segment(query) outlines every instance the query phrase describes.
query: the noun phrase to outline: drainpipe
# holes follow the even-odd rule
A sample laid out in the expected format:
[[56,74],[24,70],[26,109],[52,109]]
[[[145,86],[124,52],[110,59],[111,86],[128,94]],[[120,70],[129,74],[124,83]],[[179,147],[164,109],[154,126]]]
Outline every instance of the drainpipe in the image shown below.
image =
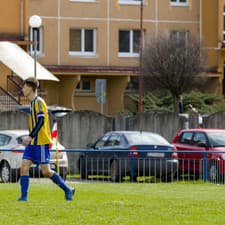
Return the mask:
[[200,41],[202,41],[202,9],[203,5],[202,4],[202,0],[200,0]]
[[28,37],[28,29],[27,31],[28,25],[28,0],[20,0],[20,32],[23,37],[24,35],[24,39],[27,39]]
[[23,36],[24,36],[24,0],[20,0],[20,35]]

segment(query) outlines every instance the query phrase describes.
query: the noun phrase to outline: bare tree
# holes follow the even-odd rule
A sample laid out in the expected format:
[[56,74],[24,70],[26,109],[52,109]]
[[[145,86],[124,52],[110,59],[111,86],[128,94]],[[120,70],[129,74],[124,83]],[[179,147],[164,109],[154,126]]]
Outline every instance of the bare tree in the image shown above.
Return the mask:
[[167,35],[159,36],[151,40],[149,44],[146,44],[143,54],[143,74],[144,86],[145,90],[165,89],[169,91],[173,97],[174,101],[174,111],[178,113],[178,105],[179,97],[184,93],[186,93],[196,88],[200,88],[204,84],[207,79],[206,70],[206,66],[201,47],[201,43],[198,39],[194,37],[190,37],[188,40],[184,39],[172,39]]

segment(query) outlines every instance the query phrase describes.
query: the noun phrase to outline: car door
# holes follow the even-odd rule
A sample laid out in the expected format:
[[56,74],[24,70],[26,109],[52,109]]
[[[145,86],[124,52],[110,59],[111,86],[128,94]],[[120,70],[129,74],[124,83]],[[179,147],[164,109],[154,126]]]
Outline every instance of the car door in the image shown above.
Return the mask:
[[0,134],[0,159],[6,155],[8,155],[9,152],[5,151],[2,151],[8,149],[9,147],[10,142],[11,138],[10,136],[4,134]]
[[193,173],[202,171],[203,155],[203,153],[198,153],[198,151],[205,151],[208,144],[206,136],[204,132],[196,131],[186,131],[188,132],[183,132],[179,140],[177,145],[176,143],[176,147],[178,151],[186,151],[186,152],[178,154],[179,162],[179,170],[182,171],[191,172]]
[[125,141],[123,135],[119,133],[112,133],[105,144],[102,149],[104,150],[103,155],[102,153],[104,168],[107,173],[108,173],[110,169],[112,159],[117,159],[119,164],[119,161],[124,154],[123,155],[122,151],[125,147]]
[[91,150],[87,155],[87,165],[89,172],[89,174],[98,175],[102,175],[105,173],[104,170],[104,162],[103,164],[104,152],[101,150],[104,150],[106,145],[107,145],[110,135],[111,134],[107,133],[96,141],[92,148],[89,150]]
[[208,141],[206,136],[204,132],[200,132],[196,131],[193,136],[192,139],[192,151],[194,152],[189,154],[190,162],[190,171],[195,172],[202,172],[203,164],[203,159],[204,155],[203,153],[199,153],[199,151],[206,151],[206,149],[208,145]]
[[[192,148],[192,143],[191,145],[193,134],[193,132],[191,131],[184,131],[180,136],[177,143],[176,144],[176,148],[178,151],[179,167],[179,171],[187,171],[189,166],[189,156],[185,151],[190,151]],[[183,154],[182,151],[184,151],[185,152]]]

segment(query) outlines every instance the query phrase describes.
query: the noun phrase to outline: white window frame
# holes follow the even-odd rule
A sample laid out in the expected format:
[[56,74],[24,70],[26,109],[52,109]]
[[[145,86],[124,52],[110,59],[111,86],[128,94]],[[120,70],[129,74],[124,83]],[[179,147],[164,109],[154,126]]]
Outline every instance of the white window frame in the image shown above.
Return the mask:
[[188,0],[185,1],[187,2],[180,2],[180,0],[176,0],[176,2],[173,2],[170,0],[170,5],[173,6],[188,6],[189,5]]
[[141,3],[141,1],[143,1],[143,4],[145,0],[119,0],[119,2],[118,0],[119,4],[123,5],[121,4],[127,5],[125,4],[132,5],[140,5]]
[[[37,55],[42,55],[43,53],[43,27],[39,27],[41,28],[36,28],[35,29],[39,30],[39,40],[37,40],[37,41],[39,45],[39,50],[36,51]],[[31,43],[29,47],[29,51],[31,55],[34,55],[33,45],[34,35],[33,30],[34,28],[30,27],[29,28],[29,36]]]
[[[96,56],[96,29],[86,28],[82,28],[80,29],[81,31],[81,51],[69,51],[69,55],[72,56],[86,56],[91,57],[89,56],[93,57]],[[94,51],[90,52],[84,50],[85,48],[85,30],[93,30],[93,50]],[[74,29],[76,29],[75,27]]]
[[[122,31],[129,31],[129,52],[120,52],[118,53],[118,57],[139,57],[140,55],[140,53],[137,53],[133,52],[134,48],[133,41],[133,36],[134,38],[133,31],[135,30],[119,30],[119,32]],[[144,40],[144,35],[142,35],[142,36]],[[145,33],[142,30],[143,34]]]
[[189,33],[189,31],[184,31],[180,30],[182,31],[176,30],[171,30],[170,33],[174,32],[175,34],[176,32],[176,37],[179,41],[181,33],[184,33],[185,35],[185,42],[188,43]]

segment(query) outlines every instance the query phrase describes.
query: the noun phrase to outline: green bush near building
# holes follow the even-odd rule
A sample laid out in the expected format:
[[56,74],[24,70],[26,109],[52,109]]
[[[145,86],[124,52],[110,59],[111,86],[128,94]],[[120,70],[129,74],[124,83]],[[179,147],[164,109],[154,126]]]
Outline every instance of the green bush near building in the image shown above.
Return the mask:
[[[225,104],[224,97],[207,93],[197,92],[191,92],[183,95],[183,98],[184,112],[187,112],[187,104],[191,104],[197,109],[199,113],[204,114],[208,114],[220,111],[224,111],[225,109]],[[173,112],[173,101],[172,96],[168,93],[170,92],[162,91],[161,92],[157,91],[158,92],[149,92],[143,95],[142,102],[143,100],[143,111],[145,112],[153,110],[163,110]],[[130,95],[130,97],[137,105],[138,107],[139,95],[137,94],[133,95]]]

